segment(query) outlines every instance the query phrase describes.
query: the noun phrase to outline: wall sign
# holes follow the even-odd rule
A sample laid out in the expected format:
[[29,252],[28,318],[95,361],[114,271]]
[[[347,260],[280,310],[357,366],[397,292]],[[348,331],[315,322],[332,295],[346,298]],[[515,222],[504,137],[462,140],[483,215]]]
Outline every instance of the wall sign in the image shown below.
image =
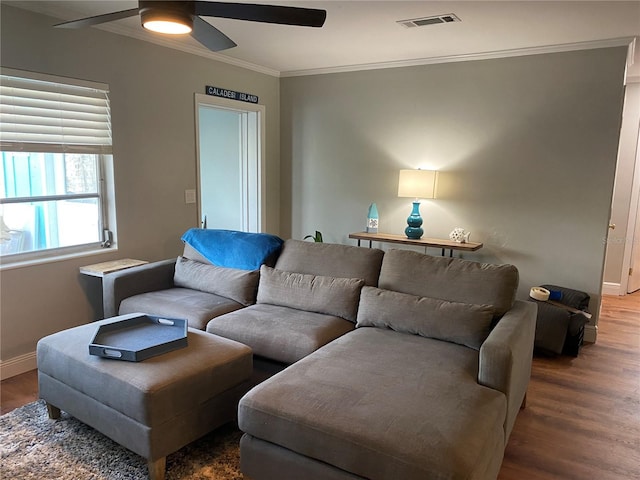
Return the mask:
[[205,93],[208,95],[231,99],[232,100],[242,101],[257,104],[258,102],[258,96],[242,92],[238,92],[233,90],[225,89],[213,86],[206,86]]

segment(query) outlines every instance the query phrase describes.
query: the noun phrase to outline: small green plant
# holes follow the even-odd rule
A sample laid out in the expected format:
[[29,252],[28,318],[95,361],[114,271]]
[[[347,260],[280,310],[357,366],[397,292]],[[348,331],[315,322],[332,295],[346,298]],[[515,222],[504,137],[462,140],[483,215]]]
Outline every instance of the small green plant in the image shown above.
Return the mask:
[[322,243],[323,241],[322,233],[319,231],[315,231],[315,235],[308,235],[304,237],[305,240],[309,238],[313,239],[314,242],[318,243]]

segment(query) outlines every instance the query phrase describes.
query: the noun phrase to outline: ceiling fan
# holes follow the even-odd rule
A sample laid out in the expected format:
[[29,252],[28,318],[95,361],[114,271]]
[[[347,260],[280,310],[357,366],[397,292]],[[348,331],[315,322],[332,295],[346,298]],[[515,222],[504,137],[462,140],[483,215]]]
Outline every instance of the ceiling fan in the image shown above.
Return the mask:
[[236,43],[219,30],[204,20],[199,16],[218,17],[257,22],[313,27],[322,27],[326,18],[326,10],[272,5],[207,1],[154,1],[140,0],[137,8],[109,13],[61,23],[54,26],[61,28],[81,28],[140,15],[143,28],[161,33],[182,34],[190,33],[199,42],[212,51],[219,51],[235,47]]

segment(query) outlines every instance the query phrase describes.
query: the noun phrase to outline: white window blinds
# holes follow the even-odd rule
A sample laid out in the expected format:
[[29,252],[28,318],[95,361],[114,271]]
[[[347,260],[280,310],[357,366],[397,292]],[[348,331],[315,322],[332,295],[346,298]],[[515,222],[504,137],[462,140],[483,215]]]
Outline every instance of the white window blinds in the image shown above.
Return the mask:
[[108,90],[91,86],[77,85],[7,74],[0,74],[0,149],[4,151],[38,151],[111,154],[111,135]]

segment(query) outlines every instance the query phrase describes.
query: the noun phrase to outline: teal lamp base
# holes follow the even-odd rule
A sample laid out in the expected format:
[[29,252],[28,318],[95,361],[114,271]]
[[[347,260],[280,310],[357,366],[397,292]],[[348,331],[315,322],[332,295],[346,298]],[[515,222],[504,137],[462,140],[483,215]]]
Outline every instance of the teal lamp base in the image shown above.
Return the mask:
[[408,225],[405,230],[405,235],[410,239],[420,239],[424,232],[421,227],[423,220],[420,215],[419,208],[420,204],[418,201],[414,201],[412,211],[410,215],[407,219],[407,223]]

